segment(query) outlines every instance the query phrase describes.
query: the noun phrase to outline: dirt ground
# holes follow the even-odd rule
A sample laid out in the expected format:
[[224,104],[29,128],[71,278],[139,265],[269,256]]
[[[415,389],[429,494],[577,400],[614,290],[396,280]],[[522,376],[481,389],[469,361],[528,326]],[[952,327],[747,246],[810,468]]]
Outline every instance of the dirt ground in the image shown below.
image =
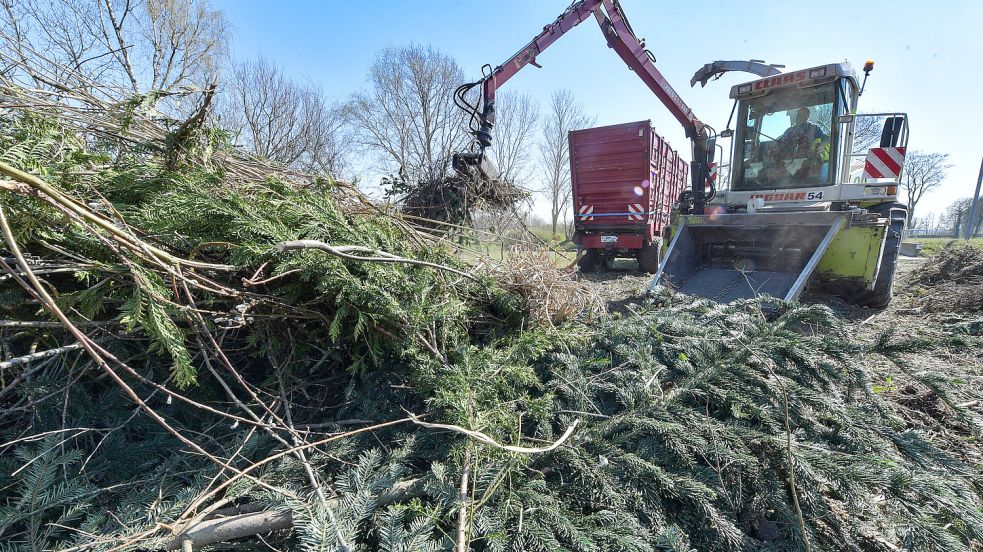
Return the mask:
[[[621,312],[627,304],[644,301],[653,279],[652,275],[640,272],[637,267],[637,263],[632,260],[618,259],[611,271],[582,274],[582,278],[596,284],[596,292],[607,305],[609,312]],[[896,315],[899,303],[910,307],[910,301],[905,301],[907,296],[905,285],[910,276],[927,259],[912,257],[899,257],[896,292],[896,299],[885,309],[870,309],[851,305],[833,296],[811,293],[807,290],[803,297],[803,302],[827,304],[845,320],[852,321],[858,318],[866,320],[872,317],[886,319]]]
[[837,299],[824,301],[844,320],[857,338],[869,345],[885,335],[891,335],[895,343],[908,342],[911,350],[893,355],[869,354],[867,365],[873,389],[898,406],[897,413],[910,427],[921,429],[933,442],[974,467],[977,475],[983,468],[983,443],[980,439],[983,428],[983,350],[979,345],[979,331],[974,343],[964,330],[972,323],[979,325],[983,319],[983,312],[965,313],[946,312],[944,305],[926,309],[922,301],[920,288],[912,282],[913,276],[923,264],[931,261],[925,258],[900,257],[894,299],[885,309],[868,309],[847,304]]
[[[960,328],[972,323],[983,324],[983,313],[928,312],[920,302],[920,290],[910,280],[927,258],[900,257],[894,299],[885,309],[871,309],[852,305],[836,297],[808,292],[801,298],[805,302],[826,304],[844,321],[850,334],[872,351],[863,357],[870,379],[870,389],[892,403],[900,422],[913,429],[918,429],[938,445],[975,468],[978,474],[983,468],[983,443],[980,439],[983,428],[983,355],[978,338],[965,338]],[[644,303],[653,276],[638,272],[635,262],[619,261],[612,271],[584,275],[584,279],[596,283],[596,291],[610,312],[624,312],[629,304]],[[889,336],[890,352],[885,354],[873,352],[874,344]]]
[[[807,291],[803,295],[802,301],[809,303],[823,303],[830,307],[848,324],[855,324],[866,334],[877,333],[878,328],[883,329],[889,321],[918,314],[912,303],[914,298],[907,286],[909,278],[926,259],[911,257],[900,257],[896,282],[895,300],[885,309],[871,309],[852,305],[836,297]],[[619,259],[611,271],[582,274],[582,278],[595,284],[596,292],[606,305],[609,312],[622,312],[628,304],[644,302],[652,283],[652,275],[640,272],[635,261]]]
[[635,261],[618,259],[615,263],[614,267],[611,271],[589,273],[581,275],[584,279],[595,284],[594,289],[609,312],[623,312],[628,304],[644,302],[652,281],[652,275],[640,272]]

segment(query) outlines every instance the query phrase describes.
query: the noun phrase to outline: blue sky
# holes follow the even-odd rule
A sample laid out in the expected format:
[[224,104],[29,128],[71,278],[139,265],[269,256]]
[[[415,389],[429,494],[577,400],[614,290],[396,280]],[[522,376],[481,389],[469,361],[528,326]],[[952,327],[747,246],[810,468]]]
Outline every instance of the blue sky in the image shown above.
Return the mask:
[[[889,2],[712,1],[656,2],[649,0],[621,0],[632,26],[657,58],[657,65],[700,118],[721,130],[732,107],[727,95],[730,86],[749,79],[747,74],[727,75],[703,89],[689,87],[689,78],[702,64],[719,59],[762,59],[794,69],[848,60],[858,69],[868,57],[877,61],[861,103],[861,111],[906,111],[910,116],[912,149],[950,153],[953,166],[944,185],[919,205],[919,215],[940,211],[952,201],[972,194],[983,153],[983,101],[983,35],[983,2],[966,0],[936,3],[895,1]],[[458,0],[404,1],[389,0],[301,1],[217,0],[232,26],[232,55],[240,60],[261,54],[279,63],[289,75],[321,85],[329,96],[340,100],[365,86],[365,75],[376,51],[386,47],[416,43],[429,44],[455,57],[469,77],[478,77],[482,63],[498,65],[527,42],[566,8],[567,0],[482,2]],[[681,129],[655,97],[605,44],[594,20],[588,20],[559,40],[538,59],[544,68],[527,67],[507,84],[505,89],[528,93],[545,103],[553,89],[570,89],[601,125],[648,119],[678,149],[689,150]]]

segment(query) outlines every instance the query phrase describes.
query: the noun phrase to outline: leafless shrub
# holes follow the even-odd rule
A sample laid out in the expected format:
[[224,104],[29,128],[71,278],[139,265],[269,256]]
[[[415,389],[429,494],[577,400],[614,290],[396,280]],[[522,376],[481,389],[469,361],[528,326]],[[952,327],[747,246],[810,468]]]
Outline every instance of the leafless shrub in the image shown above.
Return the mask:
[[520,246],[513,246],[508,253],[508,261],[496,266],[495,277],[503,287],[517,293],[526,301],[532,318],[548,324],[558,324],[581,314],[600,312],[603,308],[599,298],[587,282],[578,280],[574,271],[569,267],[560,266],[552,251],[545,249],[538,249]]
[[222,125],[232,131],[237,142],[256,155],[306,172],[321,173],[339,176],[345,167],[348,139],[344,107],[330,104],[319,87],[297,83],[285,75],[281,69],[264,57],[256,60],[234,64],[224,90],[221,112]]

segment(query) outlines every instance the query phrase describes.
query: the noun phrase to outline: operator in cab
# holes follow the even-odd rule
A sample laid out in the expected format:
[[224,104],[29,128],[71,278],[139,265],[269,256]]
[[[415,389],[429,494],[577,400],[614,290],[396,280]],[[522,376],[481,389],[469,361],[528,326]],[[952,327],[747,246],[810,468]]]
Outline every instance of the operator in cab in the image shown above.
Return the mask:
[[823,179],[823,166],[828,167],[830,140],[829,135],[818,125],[810,121],[811,111],[807,106],[796,111],[795,124],[787,129],[775,142],[775,147],[771,148],[766,159],[763,177],[765,181],[775,188],[793,188],[807,185],[804,181]]
[[778,140],[786,150],[791,152],[793,157],[807,157],[813,146],[829,141],[829,136],[817,125],[809,120],[811,113],[810,108],[804,107],[796,112],[795,125],[787,129]]

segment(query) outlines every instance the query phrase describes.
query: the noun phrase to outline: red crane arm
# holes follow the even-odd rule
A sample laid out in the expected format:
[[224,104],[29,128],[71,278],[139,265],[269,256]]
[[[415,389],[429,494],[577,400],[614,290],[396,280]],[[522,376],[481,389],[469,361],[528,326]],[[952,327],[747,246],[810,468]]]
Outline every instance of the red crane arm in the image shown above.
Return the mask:
[[624,18],[617,0],[602,0],[607,17],[599,9],[593,12],[607,40],[608,46],[616,51],[629,68],[634,71],[670,111],[685,129],[688,138],[695,138],[703,132],[703,124],[676,92],[661,73],[655,66],[655,59],[645,47],[644,42],[637,38]]
[[655,66],[653,57],[645,48],[644,43],[637,38],[625,20],[617,0],[582,0],[572,5],[552,23],[544,27],[543,31],[504,63],[493,70],[482,82],[482,101],[490,118],[489,122],[494,125],[493,108],[488,110],[488,106],[493,106],[496,91],[525,66],[531,64],[538,67],[536,57],[564,34],[588,18],[593,14],[601,28],[608,44],[657,96],[686,130],[687,137],[693,138],[701,133],[703,125]]
[[545,26],[542,32],[504,63],[496,68],[484,79],[482,84],[483,102],[487,104],[494,101],[496,90],[522,69],[525,65],[530,64],[539,67],[536,61],[536,56],[542,52],[564,34],[591,16],[602,5],[602,0],[582,0],[572,5],[553,22]]
[[[531,64],[537,66],[536,57],[559,38],[593,14],[599,24],[608,44],[664,104],[684,128],[692,143],[693,160],[691,164],[693,210],[702,214],[705,196],[705,185],[708,181],[708,167],[713,155],[713,140],[709,138],[703,124],[680,97],[656,67],[654,57],[645,47],[644,42],[638,39],[625,19],[618,0],[580,0],[573,4],[529,43],[501,65],[492,70],[479,81],[462,85],[455,92],[455,101],[471,115],[472,132],[476,139],[477,151],[455,153],[452,159],[453,168],[461,174],[477,173],[489,179],[497,178],[498,170],[484,154],[484,150],[491,145],[493,128],[495,124],[495,92],[525,66]],[[479,84],[481,88],[480,103],[473,103],[467,99],[468,92]]]

